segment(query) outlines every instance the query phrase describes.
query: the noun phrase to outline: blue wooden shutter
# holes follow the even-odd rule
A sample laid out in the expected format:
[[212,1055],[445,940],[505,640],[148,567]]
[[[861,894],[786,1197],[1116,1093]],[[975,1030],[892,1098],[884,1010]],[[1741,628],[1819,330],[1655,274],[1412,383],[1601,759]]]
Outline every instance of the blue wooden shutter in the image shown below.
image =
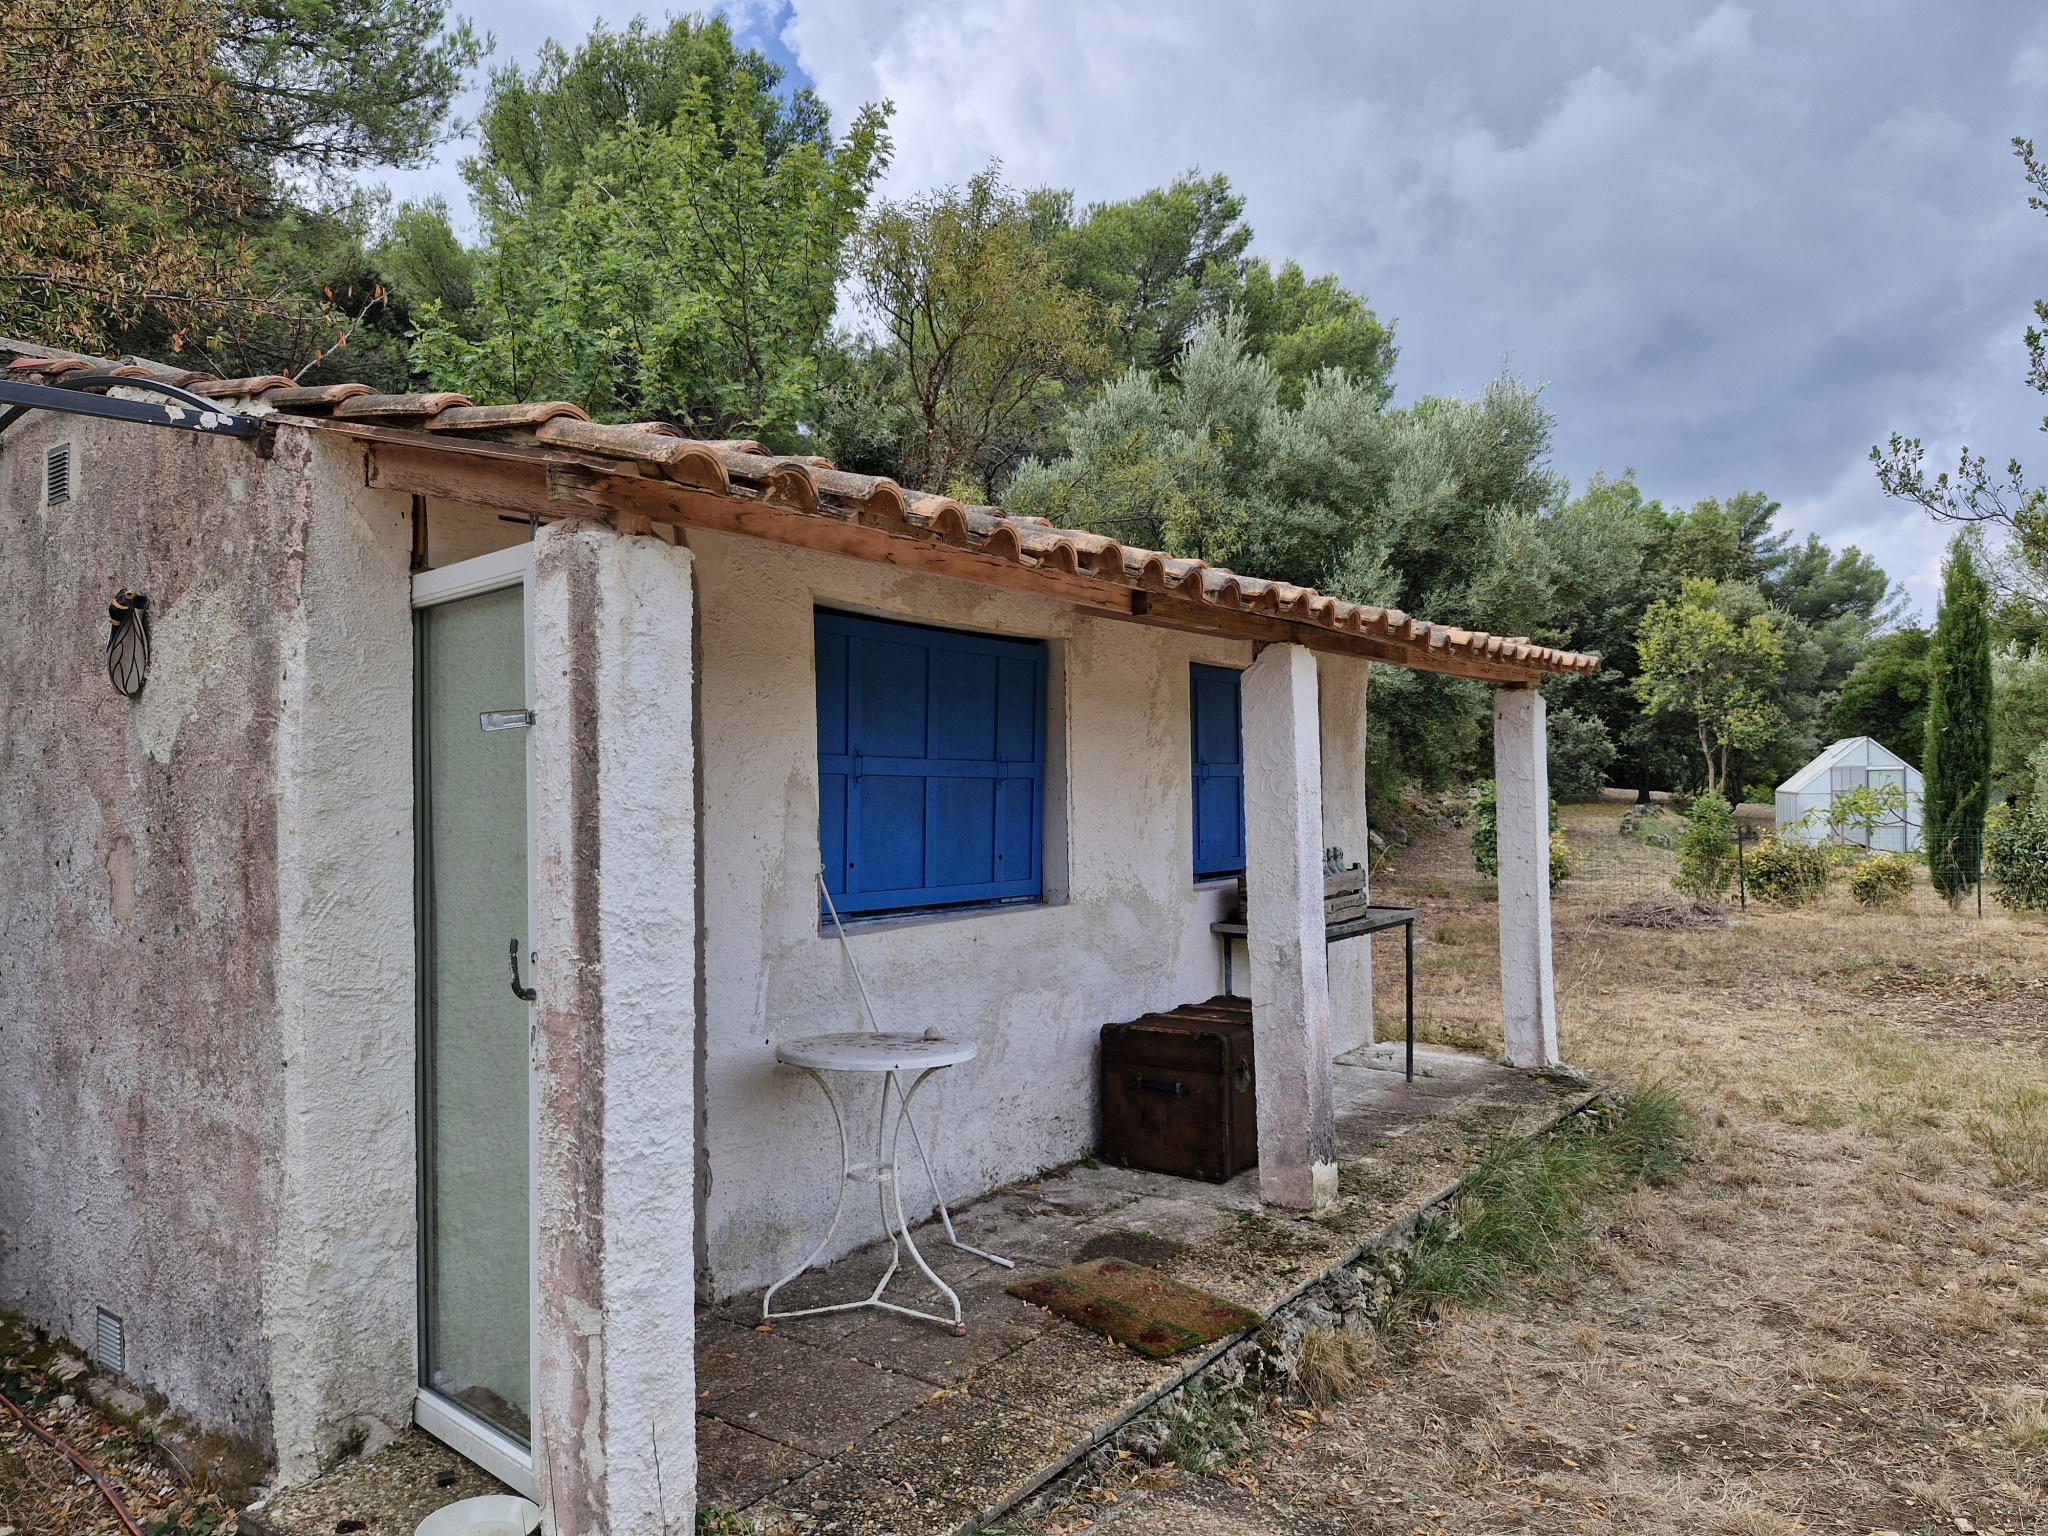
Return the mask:
[[1191,667],[1191,726],[1194,820],[1194,870],[1197,877],[1239,873],[1244,869],[1243,762],[1240,713],[1240,672],[1198,664]]
[[821,857],[835,904],[843,914],[1038,897],[1040,893],[1046,652],[1043,645],[860,618],[821,610],[816,615]]

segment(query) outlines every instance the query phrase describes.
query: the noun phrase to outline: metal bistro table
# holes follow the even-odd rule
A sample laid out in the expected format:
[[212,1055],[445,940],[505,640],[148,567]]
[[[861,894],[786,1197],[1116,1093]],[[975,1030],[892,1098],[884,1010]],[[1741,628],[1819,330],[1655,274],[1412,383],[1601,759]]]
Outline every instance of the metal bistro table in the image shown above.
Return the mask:
[[[776,1060],[804,1070],[819,1084],[834,1115],[843,1157],[838,1200],[830,1228],[802,1264],[767,1289],[762,1301],[763,1321],[874,1307],[948,1325],[956,1335],[965,1333],[959,1296],[929,1267],[911,1235],[900,1190],[900,1141],[908,1123],[951,1246],[1008,1268],[1015,1262],[963,1243],[957,1238],[929,1156],[911,1112],[915,1092],[934,1072],[975,1059],[976,1045],[921,1035],[856,1031],[793,1039],[777,1044]],[[890,1263],[870,1294],[854,1301],[778,1312],[770,1308],[774,1293],[810,1269],[831,1243],[844,1212],[849,1184],[873,1183],[877,1190],[884,1230],[892,1244]],[[877,1074],[883,1077],[874,1160],[857,1165],[851,1159],[845,1116],[825,1073]],[[905,1246],[919,1269],[951,1303],[951,1318],[923,1312],[882,1299],[884,1290],[897,1272]],[[899,1105],[892,1128],[889,1108],[892,1087]],[[907,1088],[902,1077],[914,1073]]]
[[[1414,993],[1413,924],[1421,914],[1421,908],[1395,907],[1368,907],[1364,915],[1326,926],[1326,945],[1367,935],[1397,926],[1404,927],[1406,1080],[1414,1081]],[[1233,995],[1232,944],[1235,939],[1248,937],[1248,925],[1242,922],[1219,922],[1210,924],[1210,931],[1222,938],[1225,995]]]

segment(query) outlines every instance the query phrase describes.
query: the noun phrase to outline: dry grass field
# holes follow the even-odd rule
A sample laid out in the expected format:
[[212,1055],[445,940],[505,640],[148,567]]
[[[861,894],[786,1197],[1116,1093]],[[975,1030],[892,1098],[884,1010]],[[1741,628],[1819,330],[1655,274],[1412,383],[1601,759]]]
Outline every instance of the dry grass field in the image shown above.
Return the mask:
[[[1222,1474],[1199,1477],[1127,1462],[1034,1523],[1039,1531],[1191,1536],[1213,1533],[1712,1532],[1749,1536],[1813,1531],[2047,1533],[2048,1111],[2048,914],[1952,913],[1922,885],[1904,912],[1870,913],[1837,889],[1816,906],[1787,912],[1752,904],[1733,926],[1678,932],[1611,926],[1598,916],[1668,886],[1669,853],[1617,835],[1622,806],[1566,807],[1565,831],[1585,862],[1556,899],[1557,978],[1564,1056],[1607,1079],[1673,1084],[1695,1110],[1691,1159],[1675,1185],[1636,1191],[1597,1215],[1578,1261],[1499,1309],[1469,1310],[1380,1337],[1356,1387],[1333,1402],[1276,1404]],[[1427,907],[1417,974],[1422,1033],[1443,1041],[1499,1048],[1492,897],[1456,831],[1401,849],[1374,894]],[[1382,999],[1399,999],[1399,950],[1390,944],[1378,960]]]

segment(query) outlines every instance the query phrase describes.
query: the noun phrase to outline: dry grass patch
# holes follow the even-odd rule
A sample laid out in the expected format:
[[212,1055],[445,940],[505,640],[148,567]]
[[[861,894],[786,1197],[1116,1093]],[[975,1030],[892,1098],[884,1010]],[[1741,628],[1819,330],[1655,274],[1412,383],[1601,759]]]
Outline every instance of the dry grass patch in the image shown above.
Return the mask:
[[[1582,1238],[1571,1284],[1450,1302],[1361,1363],[1349,1393],[1268,1413],[1221,1472],[1272,1512],[1272,1529],[1408,1536],[1415,1532],[1851,1532],[1954,1533],[1958,1519],[2001,1536],[2048,1536],[2048,1165],[2048,1007],[2048,933],[2039,920],[1950,912],[1920,884],[1904,911],[1873,914],[1838,892],[1797,912],[1751,907],[1732,928],[1676,933],[1596,924],[1592,917],[1652,894],[1662,851],[1620,844],[1618,807],[1566,807],[1565,827],[1587,861],[1556,903],[1559,1008],[1566,1058],[1614,1080],[1674,1082],[1699,1112],[1694,1158],[1674,1184],[1616,1200]],[[1492,903],[1457,834],[1410,848],[1375,883],[1376,900],[1421,899],[1425,932],[1447,927],[1456,941],[1418,948],[1418,1007],[1438,1035],[1498,1042],[1498,982],[1491,960]],[[1118,1497],[1115,1531],[1164,1535],[1190,1529],[1178,1489],[1105,1488]],[[1380,998],[1400,998],[1399,944],[1378,947]]]

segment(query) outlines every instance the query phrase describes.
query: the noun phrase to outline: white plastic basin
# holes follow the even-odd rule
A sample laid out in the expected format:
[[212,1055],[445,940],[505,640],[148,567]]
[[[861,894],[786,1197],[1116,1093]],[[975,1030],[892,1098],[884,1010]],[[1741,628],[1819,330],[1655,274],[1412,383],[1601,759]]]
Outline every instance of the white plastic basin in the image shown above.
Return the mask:
[[514,1495],[498,1495],[462,1500],[434,1512],[417,1526],[415,1536],[530,1536],[540,1525],[540,1509],[533,1501]]

